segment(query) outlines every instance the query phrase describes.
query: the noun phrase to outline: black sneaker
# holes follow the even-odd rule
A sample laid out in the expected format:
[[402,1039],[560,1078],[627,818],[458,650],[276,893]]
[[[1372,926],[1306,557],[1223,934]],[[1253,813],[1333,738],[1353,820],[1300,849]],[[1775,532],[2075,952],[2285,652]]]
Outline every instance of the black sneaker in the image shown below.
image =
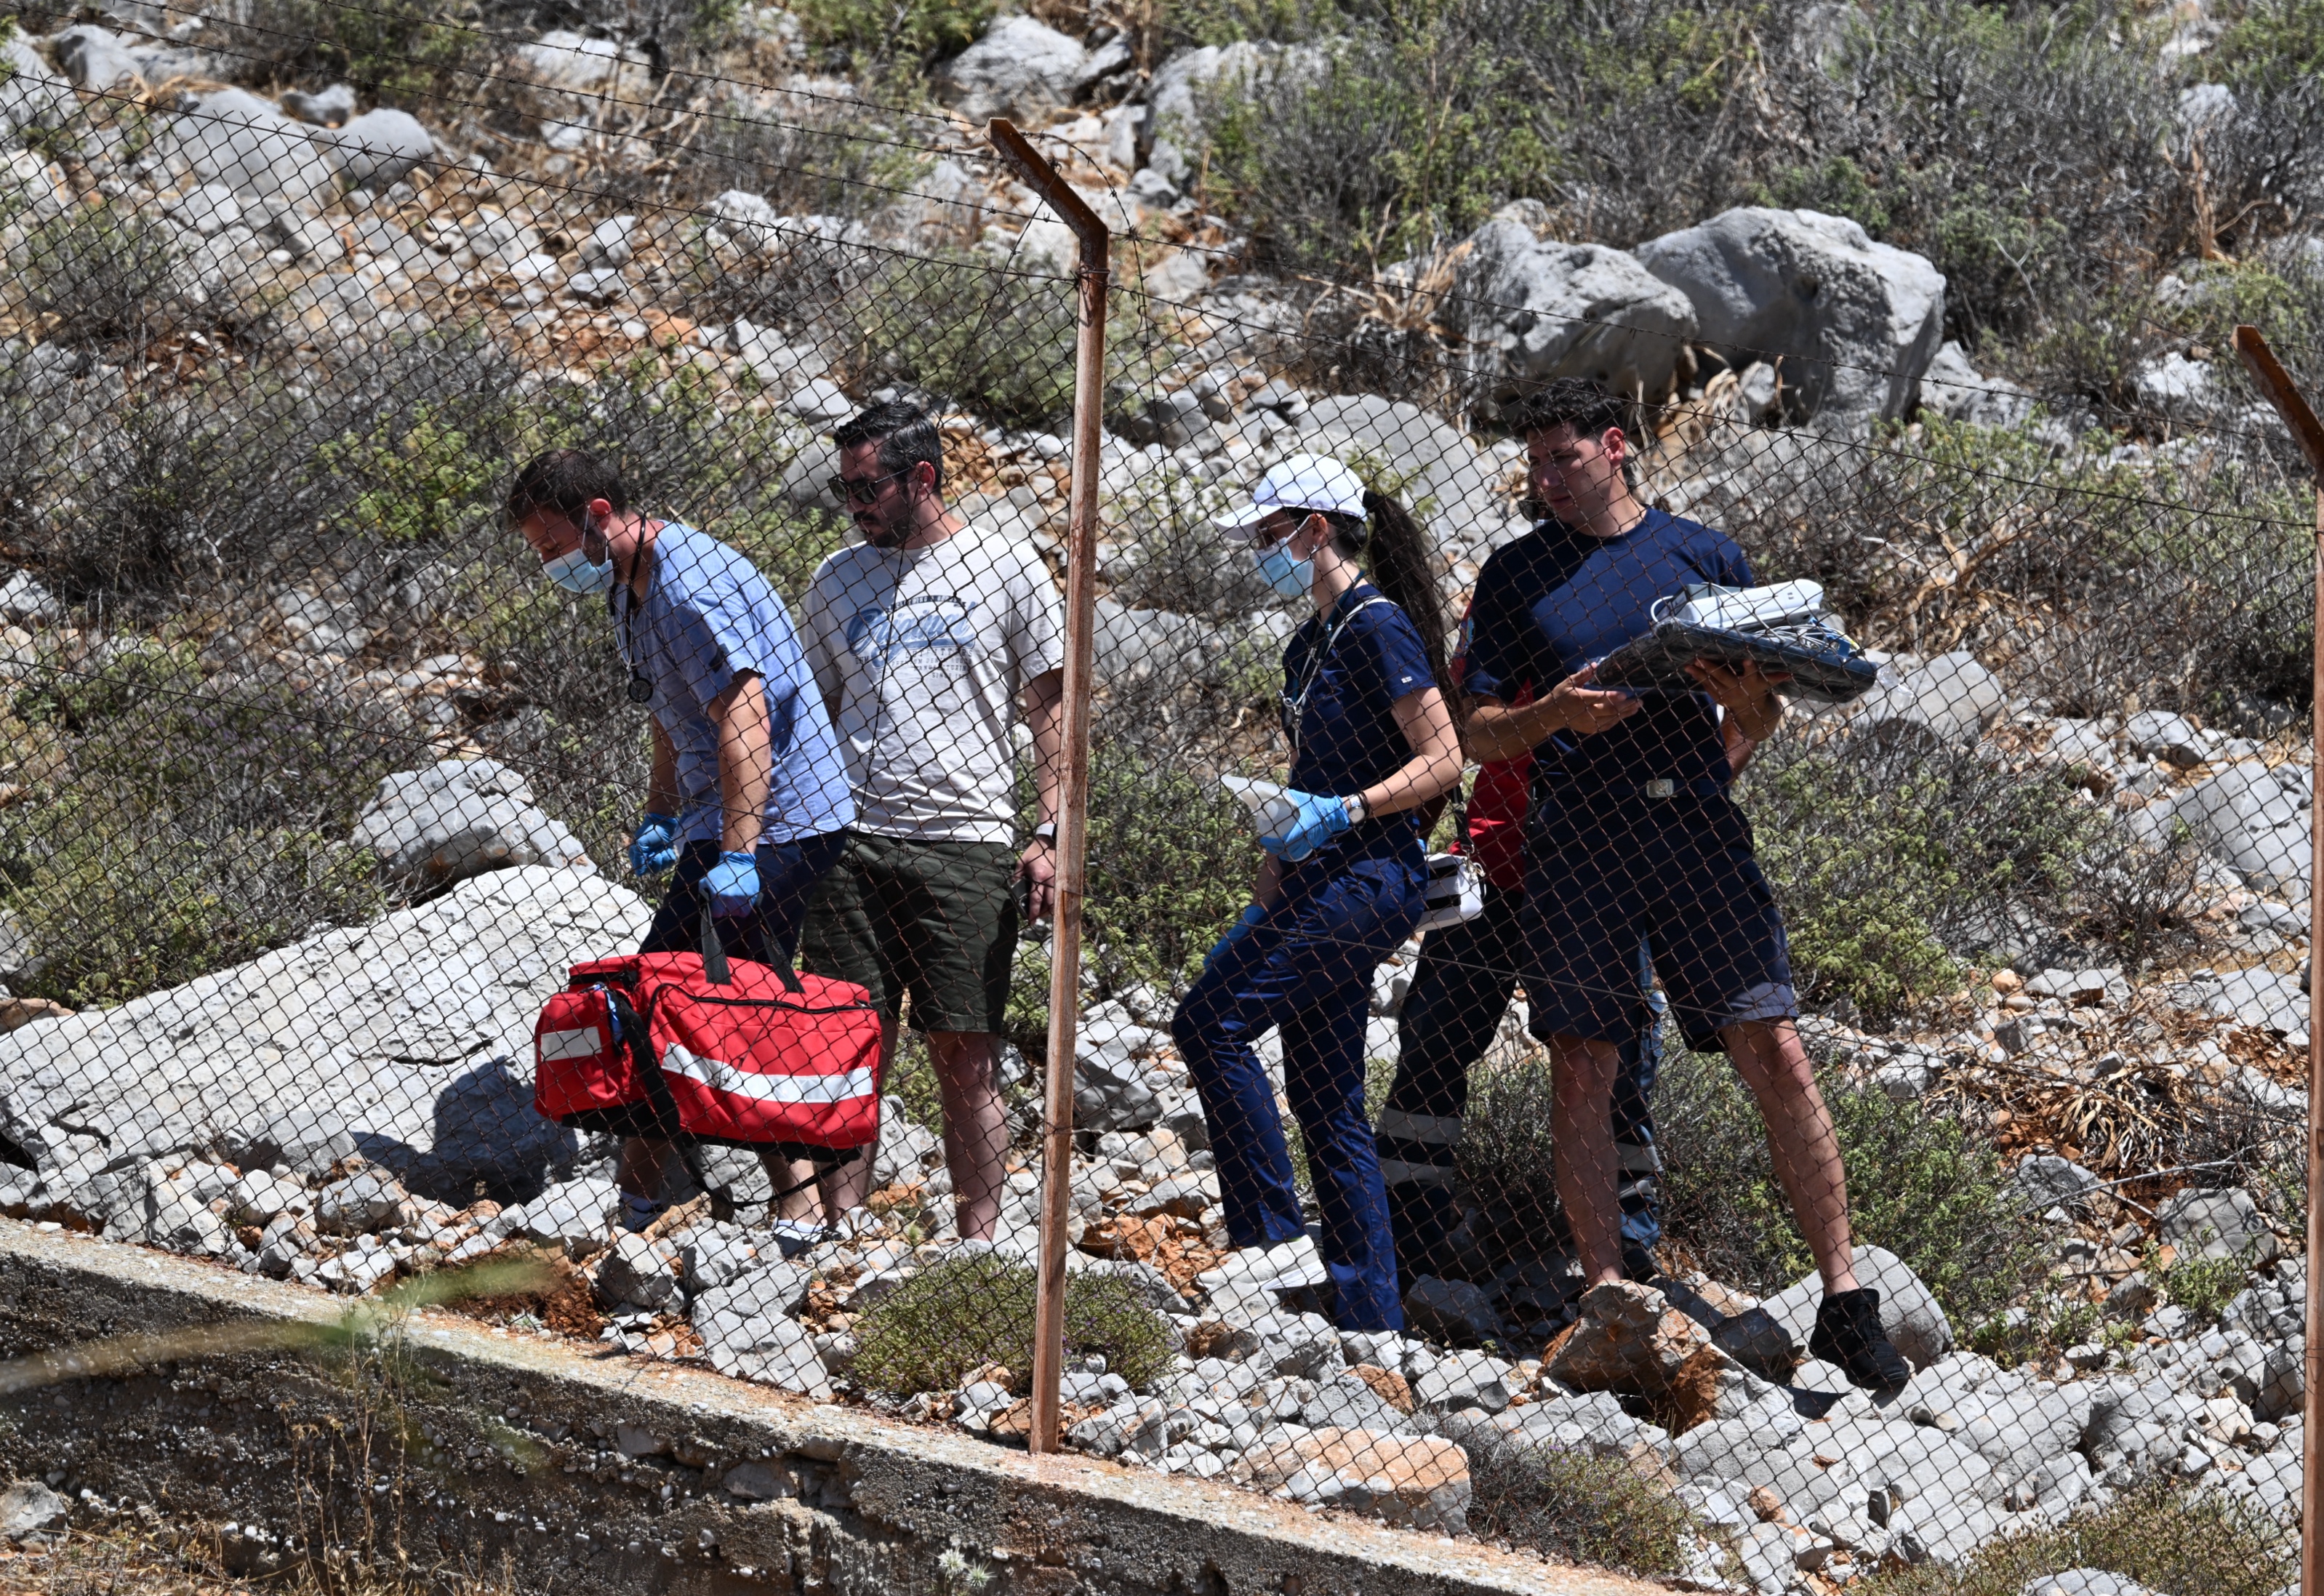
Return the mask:
[[1622,1260],[1625,1277],[1634,1282],[1650,1285],[1661,1277],[1662,1273],[1651,1252],[1645,1247],[1629,1243],[1622,1249]]
[[1824,1296],[1808,1346],[1812,1357],[1840,1366],[1855,1387],[1878,1391],[1899,1389],[1911,1379],[1910,1366],[1887,1338],[1880,1324],[1878,1294],[1875,1288],[1862,1287],[1850,1292]]

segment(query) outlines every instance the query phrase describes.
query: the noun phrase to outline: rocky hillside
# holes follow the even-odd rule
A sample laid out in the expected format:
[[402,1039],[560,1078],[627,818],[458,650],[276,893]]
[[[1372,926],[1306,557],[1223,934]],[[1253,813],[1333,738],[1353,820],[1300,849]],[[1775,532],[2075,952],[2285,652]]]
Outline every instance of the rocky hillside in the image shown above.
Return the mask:
[[[2273,1590],[2273,1536],[2297,1507],[2311,507],[2284,438],[2221,352],[2232,322],[2257,320],[2302,379],[2320,378],[2315,18],[2297,5],[2078,13],[1965,6],[1176,5],[1003,14],[935,3],[528,14],[263,0],[226,18],[124,2],[92,20],[24,13],[1,47],[0,528],[0,1209],[358,1294],[513,1249],[555,1255],[562,1287],[480,1312],[993,1435],[1021,1435],[1022,1353],[976,1324],[1024,1284],[1047,955],[1021,947],[1011,1017],[1012,1177],[994,1249],[954,1238],[924,1057],[892,1082],[874,1209],[796,1259],[774,1245],[755,1164],[716,1161],[741,1207],[721,1219],[697,1194],[652,1237],[609,1241],[609,1149],[530,1116],[525,1037],[567,963],[632,943],[646,906],[617,868],[645,774],[641,729],[600,615],[548,592],[495,510],[513,461],[563,441],[613,449],[645,498],[743,547],[790,594],[846,532],[829,492],[831,427],[877,394],[915,393],[941,414],[960,504],[1055,557],[1064,529],[1071,241],[982,143],[986,115],[1024,125],[1117,230],[1102,484],[1091,931],[1073,1228],[1094,1305],[1069,1390],[1074,1445],[1133,1463],[1775,1592],[1898,1566],[2064,1572],[2124,1525],[2250,1508],[2250,1540],[2153,1590]],[[1618,383],[1652,406],[1645,484],[1658,503],[1730,529],[1768,577],[1813,577],[1886,672],[1849,713],[1801,711],[1743,787],[1791,929],[1860,1214],[1914,1385],[1877,1405],[1803,1355],[1805,1255],[1777,1208],[1756,1121],[1723,1070],[1682,1056],[1665,1077],[1665,1278],[1582,1309],[1547,1195],[1545,1065],[1512,1019],[1478,1081],[1458,1261],[1406,1286],[1408,1337],[1342,1337],[1312,1314],[1313,1247],[1227,1253],[1202,1118],[1163,1026],[1189,968],[1240,905],[1253,848],[1212,776],[1274,763],[1275,652],[1294,615],[1214,543],[1208,512],[1286,453],[1333,452],[1421,512],[1456,604],[1488,552],[1527,524],[1507,400],[1567,374]],[[1384,1087],[1413,948],[1382,969],[1367,1047]],[[1573,1491],[1643,1531],[1576,1539]]]

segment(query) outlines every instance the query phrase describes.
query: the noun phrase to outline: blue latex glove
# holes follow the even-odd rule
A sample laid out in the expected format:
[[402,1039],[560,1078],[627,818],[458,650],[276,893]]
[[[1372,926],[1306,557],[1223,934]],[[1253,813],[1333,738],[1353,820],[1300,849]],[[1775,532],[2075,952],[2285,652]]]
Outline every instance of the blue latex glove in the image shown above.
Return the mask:
[[628,856],[633,876],[643,879],[666,872],[675,864],[678,853],[676,834],[678,822],[676,816],[648,812],[642,818],[629,846]]
[[704,876],[701,890],[708,899],[713,916],[733,918],[751,912],[760,893],[759,874],[753,852],[722,853],[718,863]]
[[1204,965],[1206,970],[1222,956],[1231,946],[1244,937],[1265,918],[1267,910],[1260,905],[1254,902],[1245,906],[1236,922],[1205,955]]
[[1324,843],[1348,831],[1351,823],[1342,798],[1290,790],[1283,795],[1296,806],[1296,817],[1281,835],[1259,837],[1264,850],[1287,862],[1297,863],[1313,853]]

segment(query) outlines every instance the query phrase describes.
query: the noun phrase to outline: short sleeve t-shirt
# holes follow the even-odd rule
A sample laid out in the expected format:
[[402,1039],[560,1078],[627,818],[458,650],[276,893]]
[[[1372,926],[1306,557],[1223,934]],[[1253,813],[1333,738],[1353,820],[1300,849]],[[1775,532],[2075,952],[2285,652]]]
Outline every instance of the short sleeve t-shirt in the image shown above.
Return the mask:
[[1064,605],[1047,569],[1028,546],[973,525],[935,544],[904,550],[855,545],[829,556],[814,577],[801,610],[809,658],[835,718],[858,807],[857,828],[880,835],[941,841],[1011,843],[1016,828],[1012,731],[1028,683],[1063,666]]
[[771,779],[761,836],[776,844],[845,828],[855,812],[836,740],[789,613],[761,574],[742,555],[695,529],[670,521],[653,535],[650,590],[641,603],[622,586],[612,595],[618,635],[625,660],[653,688],[649,707],[675,749],[681,808],[678,841],[720,840],[724,828],[719,806],[717,732],[707,707],[741,673],[756,673],[766,697],[771,739]]
[[[1294,634],[1285,649],[1285,732],[1294,749],[1288,784],[1296,790],[1330,796],[1347,796],[1382,780],[1408,761],[1412,752],[1391,708],[1396,700],[1434,685],[1423,640],[1408,615],[1368,583],[1360,583],[1340,596],[1329,617],[1311,616]],[[1391,853],[1414,844],[1417,836],[1416,816],[1407,811],[1366,820],[1340,841],[1342,858]]]
[[[1722,532],[1651,509],[1635,528],[1616,538],[1600,538],[1550,523],[1498,552],[1480,579],[1474,607],[1465,684],[1471,692],[1511,701],[1526,683],[1539,694],[1651,627],[1654,603],[1693,584],[1754,585],[1743,552]],[[1728,784],[1731,777],[1711,700],[1698,692],[1648,691],[1641,711],[1600,733],[1556,733],[1536,748],[1535,791],[1585,800],[1594,792],[1623,791],[1656,778]]]

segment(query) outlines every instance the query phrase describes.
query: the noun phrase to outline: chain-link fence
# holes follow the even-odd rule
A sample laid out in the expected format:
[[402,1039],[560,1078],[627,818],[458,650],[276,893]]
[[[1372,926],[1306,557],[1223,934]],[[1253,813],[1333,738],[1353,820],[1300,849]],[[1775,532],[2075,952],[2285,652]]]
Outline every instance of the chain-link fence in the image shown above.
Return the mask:
[[[582,39],[475,62],[405,51],[424,116],[208,86],[70,92],[20,55],[4,199],[7,786],[0,787],[6,1211],[349,1293],[521,1255],[550,1271],[466,1311],[989,1435],[1711,1584],[2002,1589],[2095,1566],[2168,1591],[2274,1590],[2288,1579],[2301,1451],[2311,516],[2301,458],[2266,411],[2097,425],[1932,360],[1943,279],[1812,212],[1733,212],[1629,254],[1544,241],[1524,207],[1367,283],[1277,272],[1206,217],[1123,190],[1088,119],[1040,148],[1113,233],[1103,318],[1078,314],[1074,235],[974,130],[824,88],[687,81]],[[1084,702],[1065,601],[1078,466],[1094,600]],[[1071,1080],[1049,1089],[1052,992],[1077,990]],[[300,38],[244,24],[213,56],[300,60]],[[1056,889],[1081,869],[1079,947],[1053,969]],[[503,161],[483,122],[512,104],[548,132]],[[1056,1221],[1044,1232],[1044,1139],[1072,1102]],[[1051,1346],[1036,1337],[1041,1261],[1063,1251]],[[1102,384],[1076,380],[1077,338],[1103,331]],[[1102,415],[1093,459],[1070,445],[1077,400]]]

